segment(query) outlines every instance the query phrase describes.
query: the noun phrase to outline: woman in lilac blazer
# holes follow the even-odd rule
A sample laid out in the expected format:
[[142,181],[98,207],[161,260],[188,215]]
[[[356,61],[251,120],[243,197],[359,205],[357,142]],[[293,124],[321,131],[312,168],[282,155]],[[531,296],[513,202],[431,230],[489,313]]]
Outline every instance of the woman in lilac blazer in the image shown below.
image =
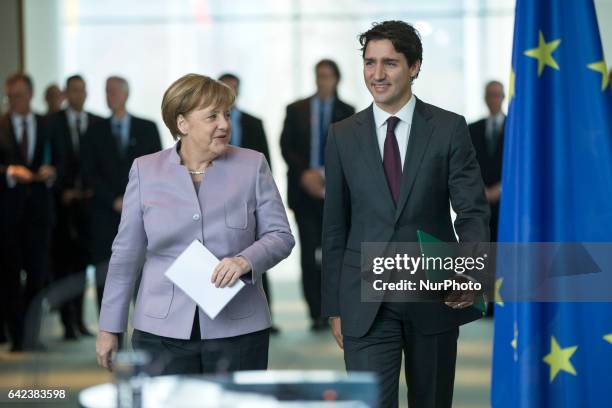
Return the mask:
[[[135,281],[142,269],[142,275],[133,317],[133,347],[147,351],[157,359],[159,369],[155,374],[179,374],[266,369],[269,341],[270,313],[261,282],[261,275],[289,255],[294,245],[284,206],[264,156],[257,152],[228,145],[231,135],[229,112],[235,98],[232,89],[221,83],[202,75],[190,74],[177,80],[165,92],[162,103],[163,120],[178,143],[174,147],[136,159],[133,163],[124,197],[120,227],[112,247],[112,254],[101,307],[96,352],[99,365],[111,370],[111,355],[118,349],[118,335],[126,330],[129,307]],[[221,260],[211,278],[218,287],[230,286],[239,278],[247,284],[213,321],[198,309],[194,301],[165,277],[165,272],[176,258],[196,238]]]

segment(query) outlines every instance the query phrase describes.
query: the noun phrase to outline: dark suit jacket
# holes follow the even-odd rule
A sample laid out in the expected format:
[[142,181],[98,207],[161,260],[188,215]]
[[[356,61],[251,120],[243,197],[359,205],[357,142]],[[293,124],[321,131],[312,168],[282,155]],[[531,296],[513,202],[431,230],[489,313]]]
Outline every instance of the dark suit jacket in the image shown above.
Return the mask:
[[0,118],[0,225],[8,228],[21,226],[23,222],[45,229],[50,227],[53,222],[53,210],[51,190],[44,182],[34,182],[30,184],[18,184],[12,188],[7,187],[6,170],[9,165],[23,165],[29,168],[32,172],[36,173],[41,165],[48,164],[55,166],[58,173],[62,173],[62,166],[56,142],[50,136],[46,120],[42,116],[36,115],[36,143],[33,158],[27,166],[22,157],[12,124],[10,114],[6,114]]
[[251,115],[241,110],[241,118],[242,136],[241,147],[242,147],[254,150],[263,154],[268,162],[269,166],[271,167],[268,145],[262,121],[258,118]]
[[[486,140],[486,119],[482,119],[469,125],[469,130],[474,148],[476,152],[476,157],[478,161],[485,186],[489,187],[501,182],[502,165],[503,157],[503,140],[504,138],[503,127],[499,138],[497,146],[493,154],[488,152]],[[499,202],[491,205],[491,218],[490,222],[491,228],[491,241],[497,241],[497,231],[499,215]]]
[[113,209],[113,203],[116,198],[123,196],[128,181],[129,171],[134,159],[144,155],[156,152],[161,150],[161,141],[156,125],[151,121],[131,116],[129,142],[126,155],[121,155],[116,139],[112,133],[110,118],[99,121],[89,128],[85,136],[81,150],[84,182],[87,187],[93,189],[93,196],[91,202],[91,247],[92,263],[98,263],[110,259],[112,243],[117,232],[120,220],[120,214]]
[[[56,183],[58,193],[65,189],[74,188],[76,179],[81,176],[81,170],[80,155],[79,151],[74,151],[72,137],[68,123],[67,110],[60,110],[62,111],[49,115],[47,118],[49,124],[52,137],[57,143],[61,155],[63,159],[63,170],[61,175],[58,179]],[[88,119],[88,129],[104,119],[91,113],[87,113]],[[83,142],[81,139],[78,146],[82,146]],[[84,138],[84,133],[80,138]]]
[[[52,136],[57,143],[63,164],[63,170],[55,184],[55,205],[57,222],[54,230],[52,244],[52,255],[53,267],[56,277],[64,276],[64,274],[82,271],[90,262],[89,250],[90,232],[89,222],[90,218],[89,209],[90,200],[86,199],[73,201],[67,205],[62,201],[62,196],[65,190],[84,187],[80,184],[82,178],[80,149],[82,149],[86,133],[81,135],[79,143],[79,150],[75,150],[70,129],[66,110],[61,111],[47,116]],[[89,129],[103,118],[87,112]]]
[[[311,138],[311,128],[310,97],[290,104],[286,110],[286,115],[280,141],[282,154],[288,166],[288,176],[287,180],[288,188],[288,206],[292,209],[303,206],[310,206],[313,199],[310,195],[303,190],[300,184],[300,178],[303,172],[310,168]],[[335,123],[352,115],[355,111],[353,107],[336,98],[333,106],[331,124]]]
[[[418,228],[448,242],[455,242],[455,237],[450,213],[449,198],[458,216],[454,225],[462,242],[487,242],[489,211],[479,170],[464,118],[455,114],[425,103],[417,99],[402,176],[399,200],[396,208],[387,184],[376,135],[372,106],[331,127],[326,148],[326,192],[323,227],[322,312],[323,316],[341,316],[343,334],[360,338],[368,331],[376,316],[380,302],[361,302],[361,243],[366,242],[416,242]],[[481,314],[473,309],[454,310],[439,302],[410,303],[410,309],[417,328],[425,334],[439,333],[478,318]]]

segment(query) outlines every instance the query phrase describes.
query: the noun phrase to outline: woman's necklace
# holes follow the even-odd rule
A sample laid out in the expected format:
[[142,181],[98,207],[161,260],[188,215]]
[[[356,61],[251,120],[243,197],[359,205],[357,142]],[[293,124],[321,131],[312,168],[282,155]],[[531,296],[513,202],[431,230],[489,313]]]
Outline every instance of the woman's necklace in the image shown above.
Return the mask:
[[208,169],[212,164],[212,161],[211,161],[209,162],[208,162],[204,168],[205,169],[199,170],[194,170],[188,169],[189,174],[192,175],[204,175]]

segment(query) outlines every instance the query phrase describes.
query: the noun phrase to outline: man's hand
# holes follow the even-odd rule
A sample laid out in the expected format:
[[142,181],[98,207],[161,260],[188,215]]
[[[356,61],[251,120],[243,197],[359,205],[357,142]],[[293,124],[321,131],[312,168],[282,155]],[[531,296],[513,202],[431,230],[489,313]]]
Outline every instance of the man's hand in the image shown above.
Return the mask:
[[32,182],[34,177],[32,172],[26,167],[21,165],[9,165],[7,169],[7,175],[16,181],[17,183],[28,184]]
[[501,185],[502,184],[498,183],[485,189],[485,193],[487,201],[492,204],[499,202],[501,193]]
[[41,166],[40,166],[38,171],[34,177],[34,180],[37,181],[42,182],[46,182],[55,179],[56,175],[56,168],[50,165],[43,165]]
[[220,263],[215,267],[211,278],[211,282],[214,283],[216,288],[223,288],[227,286],[231,286],[243,275],[247,273],[251,270],[250,264],[245,258],[238,256],[239,257],[226,258],[222,259]]
[[118,336],[117,334],[104,331],[99,331],[96,342],[96,351],[97,363],[108,370],[112,372],[112,359],[117,351],[118,349]]
[[343,336],[341,330],[341,319],[338,315],[337,317],[330,317],[329,320],[332,331],[332,333],[337,343],[342,350],[343,348]]
[[62,204],[65,205],[69,205],[73,201],[81,198],[81,193],[79,189],[67,189],[62,192]]
[[[454,309],[463,309],[473,305],[475,298],[475,292],[469,291],[450,291],[445,298],[445,304],[450,307]],[[468,279],[459,275],[452,278],[458,282],[466,282]]]
[[121,213],[122,209],[123,201],[123,197],[121,196],[116,198],[115,199],[113,202],[113,208],[116,212]]
[[316,198],[320,199],[324,198],[325,184],[324,178],[319,170],[313,169],[308,169],[303,172],[300,179],[300,184],[303,189],[310,195]]

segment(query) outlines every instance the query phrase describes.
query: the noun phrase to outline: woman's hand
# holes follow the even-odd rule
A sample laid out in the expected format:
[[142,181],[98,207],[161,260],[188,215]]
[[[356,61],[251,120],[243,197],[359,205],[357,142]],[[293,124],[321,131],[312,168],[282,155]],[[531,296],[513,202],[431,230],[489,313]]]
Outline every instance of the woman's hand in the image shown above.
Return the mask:
[[216,287],[221,288],[227,286],[231,286],[243,275],[247,273],[251,270],[250,264],[245,258],[238,256],[239,257],[225,258],[216,266],[210,281],[215,284]]
[[118,334],[104,331],[99,331],[96,342],[96,355],[98,364],[103,367],[112,372],[112,359],[113,355],[117,352],[118,348]]

